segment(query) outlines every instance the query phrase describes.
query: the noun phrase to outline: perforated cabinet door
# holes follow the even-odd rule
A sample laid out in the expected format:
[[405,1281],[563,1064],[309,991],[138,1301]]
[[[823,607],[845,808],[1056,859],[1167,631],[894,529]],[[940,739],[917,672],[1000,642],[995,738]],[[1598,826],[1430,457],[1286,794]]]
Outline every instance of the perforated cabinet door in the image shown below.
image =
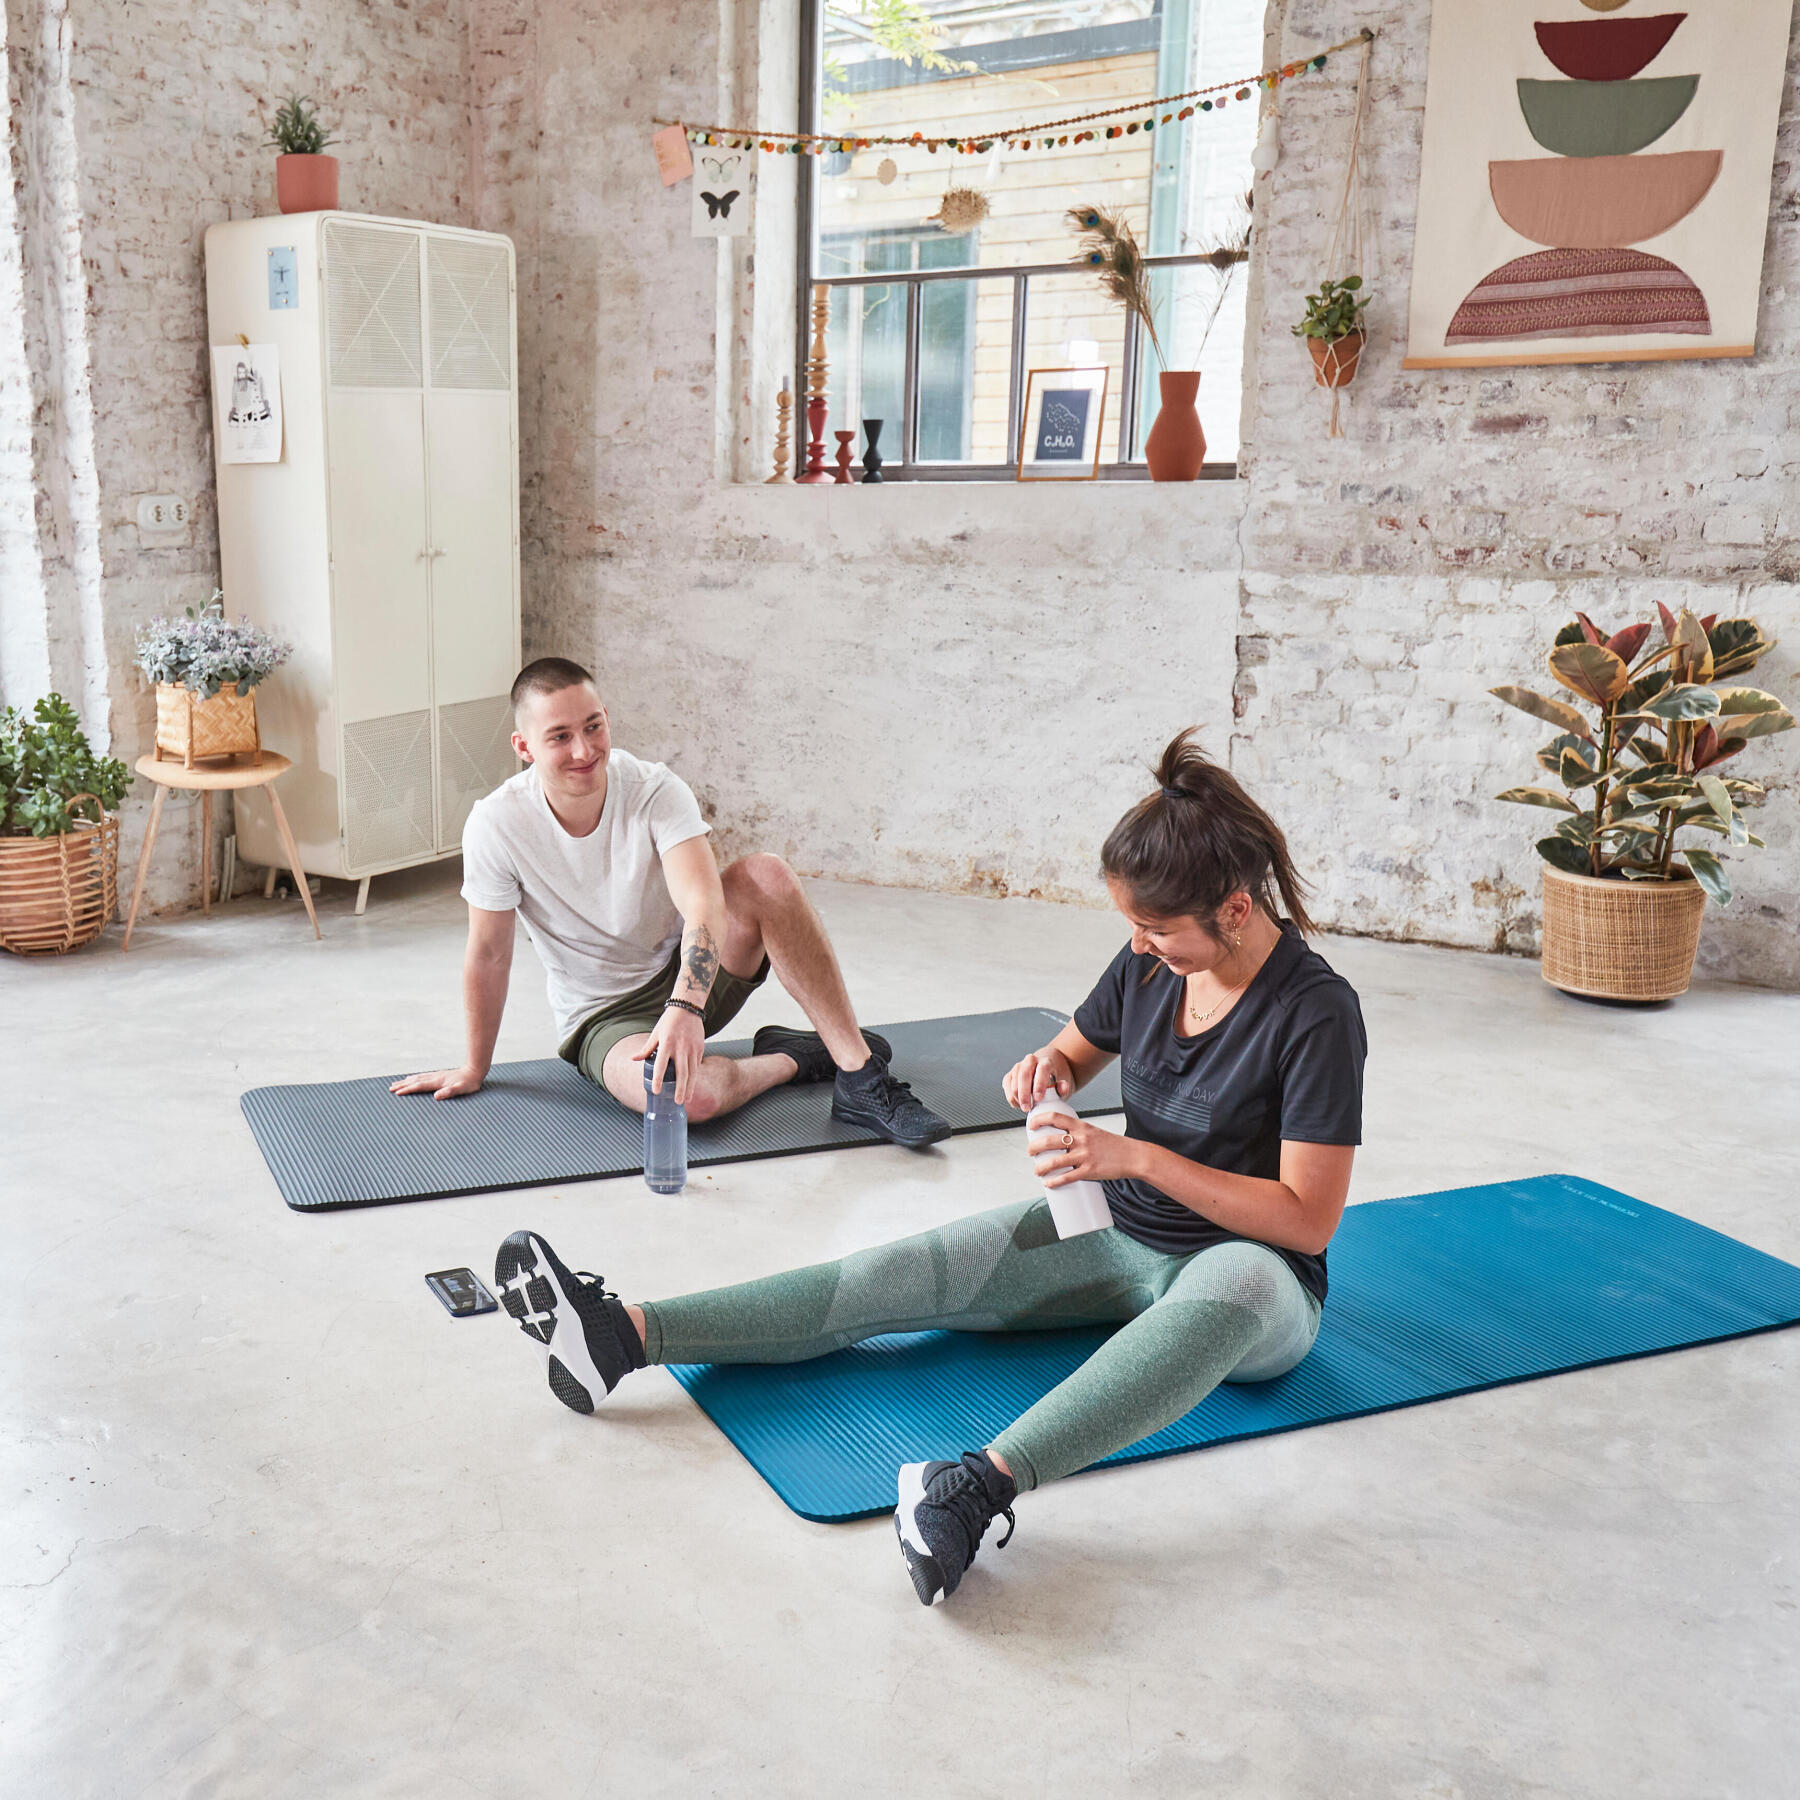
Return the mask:
[[511,260],[506,244],[429,234],[425,238],[428,296],[426,434],[432,547],[431,566],[432,672],[438,720],[440,850],[456,849],[470,806],[516,771],[506,697],[517,666],[516,452],[514,443]]

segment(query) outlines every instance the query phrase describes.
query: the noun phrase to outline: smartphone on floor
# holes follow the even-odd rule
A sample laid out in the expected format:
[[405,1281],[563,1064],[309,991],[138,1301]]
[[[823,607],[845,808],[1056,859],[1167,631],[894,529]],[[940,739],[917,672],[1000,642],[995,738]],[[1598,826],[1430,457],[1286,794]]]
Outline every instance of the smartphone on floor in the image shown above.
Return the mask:
[[465,1267],[428,1273],[425,1278],[428,1286],[452,1315],[457,1317],[470,1316],[496,1310],[497,1302],[471,1269]]

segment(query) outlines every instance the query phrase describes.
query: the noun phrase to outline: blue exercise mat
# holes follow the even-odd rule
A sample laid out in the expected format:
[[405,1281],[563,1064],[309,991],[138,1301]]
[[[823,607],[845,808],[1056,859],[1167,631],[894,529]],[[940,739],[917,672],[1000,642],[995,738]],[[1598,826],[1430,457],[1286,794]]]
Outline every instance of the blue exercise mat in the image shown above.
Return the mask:
[[[1800,1269],[1679,1216],[1575,1176],[1548,1175],[1348,1207],[1329,1251],[1330,1293],[1318,1342],[1298,1368],[1266,1384],[1220,1387],[1175,1424],[1095,1465],[1102,1468],[1411,1405],[1552,1374],[1765,1331],[1800,1321]],[[670,1371],[792,1510],[809,1519],[833,1523],[891,1511],[898,1465],[980,1447],[1076,1368],[1108,1334],[1104,1329],[1008,1334],[923,1333],[882,1337],[807,1363],[769,1366],[682,1365]]]

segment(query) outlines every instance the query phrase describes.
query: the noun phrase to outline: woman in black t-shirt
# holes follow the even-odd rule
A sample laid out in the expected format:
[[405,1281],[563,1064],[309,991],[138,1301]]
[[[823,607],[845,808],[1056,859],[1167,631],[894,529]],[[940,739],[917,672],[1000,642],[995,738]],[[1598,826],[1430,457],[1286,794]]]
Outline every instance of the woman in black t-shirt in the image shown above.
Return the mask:
[[513,1233],[497,1255],[496,1283],[507,1309],[542,1353],[556,1397],[584,1413],[628,1371],[648,1363],[801,1361],[886,1332],[1039,1330],[1102,1323],[1120,1326],[1080,1367],[977,1452],[900,1468],[896,1529],[916,1594],[928,1605],[955,1589],[995,1515],[1009,1519],[1015,1494],[1085,1467],[1174,1423],[1222,1381],[1267,1381],[1293,1368],[1312,1348],[1326,1291],[1325,1251],[1343,1210],[1359,1128],[1364,1033],[1355,994],[1301,939],[1310,924],[1283,836],[1266,814],[1183,733],[1162,754],[1156,791],[1120,820],[1101,851],[1109,892],[1133,933],[1067,1027],[1004,1076],[1007,1100],[1027,1112],[1052,1089],[1068,1097],[1119,1056],[1127,1128],[1122,1134],[1071,1117],[1035,1131],[1030,1145],[1046,1187],[1102,1182],[1113,1225],[1060,1239],[1043,1197],[983,1212],[913,1238],[711,1292],[631,1306],[568,1269],[535,1233]]

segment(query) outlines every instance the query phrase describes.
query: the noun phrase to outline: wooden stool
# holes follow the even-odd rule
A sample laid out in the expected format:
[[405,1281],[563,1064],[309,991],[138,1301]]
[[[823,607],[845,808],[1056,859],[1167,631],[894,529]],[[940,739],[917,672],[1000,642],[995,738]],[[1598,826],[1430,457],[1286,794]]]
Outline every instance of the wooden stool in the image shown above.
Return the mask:
[[135,764],[137,774],[158,784],[139,860],[122,949],[128,949],[166,796],[170,787],[202,792],[202,878],[203,910],[210,915],[212,795],[217,791],[267,786],[275,824],[317,940],[322,936],[297,848],[273,783],[292,766],[290,758],[264,749],[258,763],[246,755],[222,758],[188,767],[177,761],[161,761],[153,754],[142,755]]

